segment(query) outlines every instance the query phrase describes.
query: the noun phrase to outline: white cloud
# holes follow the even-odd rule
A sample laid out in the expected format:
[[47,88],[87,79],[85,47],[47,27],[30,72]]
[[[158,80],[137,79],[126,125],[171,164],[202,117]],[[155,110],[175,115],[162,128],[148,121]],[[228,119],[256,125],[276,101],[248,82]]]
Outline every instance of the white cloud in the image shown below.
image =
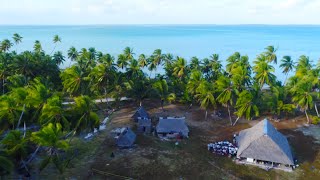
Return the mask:
[[[102,24],[175,24],[179,23],[188,24],[204,23],[211,24],[301,24],[305,23],[320,24],[319,16],[320,0],[241,0],[221,0],[217,1],[211,0],[57,0],[53,1],[35,0],[0,0],[0,24]],[[52,16],[54,13],[54,18],[44,18],[47,16]]]

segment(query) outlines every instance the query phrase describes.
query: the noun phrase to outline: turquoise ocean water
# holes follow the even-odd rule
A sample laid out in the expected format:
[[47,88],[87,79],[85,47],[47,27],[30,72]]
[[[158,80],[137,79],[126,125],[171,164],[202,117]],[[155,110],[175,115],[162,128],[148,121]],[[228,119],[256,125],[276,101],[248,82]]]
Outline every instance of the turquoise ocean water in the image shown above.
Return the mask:
[[[269,45],[273,45],[278,48],[277,54],[280,60],[283,55],[291,55],[295,61],[301,55],[307,55],[315,64],[320,56],[320,26],[283,26],[261,25],[159,25],[100,25],[98,26],[0,26],[0,39],[11,38],[13,33],[18,33],[24,37],[21,44],[13,48],[19,51],[32,49],[35,40],[40,40],[44,49],[50,53],[54,46],[52,39],[56,33],[62,38],[62,43],[58,44],[56,50],[61,50],[65,56],[67,51],[71,46],[75,46],[79,50],[84,47],[86,48],[93,47],[100,51],[114,55],[120,54],[126,46],[132,47],[137,56],[139,53],[151,54],[153,50],[159,48],[163,50],[163,53],[170,53],[184,57],[189,60],[193,55],[202,58],[208,57],[214,53],[220,54],[220,60],[224,63],[226,58],[238,50],[243,55],[248,55],[251,61]],[[285,78],[280,69],[276,67],[276,74],[281,81]],[[61,67],[63,68],[69,65],[68,61]]]

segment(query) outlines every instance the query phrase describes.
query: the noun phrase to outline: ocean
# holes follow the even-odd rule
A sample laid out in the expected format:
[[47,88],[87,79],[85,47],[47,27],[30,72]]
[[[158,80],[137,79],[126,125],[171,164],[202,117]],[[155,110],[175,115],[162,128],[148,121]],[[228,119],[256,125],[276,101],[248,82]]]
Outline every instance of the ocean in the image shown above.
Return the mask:
[[[248,55],[251,63],[259,53],[263,52],[265,47],[272,45],[277,48],[278,63],[284,55],[289,55],[296,61],[300,55],[308,55],[315,65],[320,57],[320,26],[304,25],[93,25],[87,26],[0,26],[0,39],[11,38],[14,33],[19,33],[23,38],[22,43],[12,49],[20,52],[26,50],[32,50],[34,41],[39,40],[42,45],[44,50],[50,53],[54,47],[52,40],[54,35],[59,35],[63,41],[57,45],[56,50],[61,50],[67,58],[67,51],[71,46],[75,46],[79,50],[83,48],[95,47],[99,51],[116,55],[122,52],[124,48],[128,46],[133,48],[134,52],[137,56],[141,53],[148,55],[152,53],[155,49],[162,49],[163,53],[171,53],[176,56],[181,56],[189,60],[193,55],[202,58],[208,57],[214,53],[219,54],[221,62],[225,65],[225,59],[232,54],[237,51],[244,55]],[[280,80],[284,80],[284,75],[278,65],[275,65],[276,71],[275,73]],[[70,63],[68,59],[60,68],[66,68]]]

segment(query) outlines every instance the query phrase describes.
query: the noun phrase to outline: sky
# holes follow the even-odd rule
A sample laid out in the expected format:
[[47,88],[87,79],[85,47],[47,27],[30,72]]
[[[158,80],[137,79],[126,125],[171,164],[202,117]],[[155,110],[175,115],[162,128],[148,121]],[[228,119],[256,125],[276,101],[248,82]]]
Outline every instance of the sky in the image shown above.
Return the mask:
[[108,24],[320,24],[320,0],[0,0],[0,24],[19,25],[69,25]]

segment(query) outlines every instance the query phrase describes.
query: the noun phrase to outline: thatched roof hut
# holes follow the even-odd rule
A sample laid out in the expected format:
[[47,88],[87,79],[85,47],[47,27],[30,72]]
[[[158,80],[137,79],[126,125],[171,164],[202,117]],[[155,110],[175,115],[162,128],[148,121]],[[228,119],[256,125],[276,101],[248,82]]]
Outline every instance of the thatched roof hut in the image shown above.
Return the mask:
[[137,110],[132,117],[137,123],[139,118],[142,119],[148,119],[150,118],[148,113],[147,112],[143,107],[144,106],[140,106]]
[[156,130],[158,134],[172,134],[177,133],[183,135],[184,137],[188,137],[189,129],[186,124],[185,122],[185,118],[184,117],[180,118],[176,118],[172,117],[162,118],[160,116],[159,121],[156,127]]
[[276,130],[270,122],[266,119],[265,119],[254,126],[248,129],[246,129],[240,132],[237,138],[237,143],[239,148],[237,154],[237,158],[248,158],[256,160],[265,161],[282,164],[289,165],[294,165],[293,157],[291,151],[291,149],[287,140],[286,137]]
[[116,138],[116,143],[118,147],[125,148],[131,147],[134,143],[136,139],[136,134],[129,128],[121,128],[120,131],[119,135]]

